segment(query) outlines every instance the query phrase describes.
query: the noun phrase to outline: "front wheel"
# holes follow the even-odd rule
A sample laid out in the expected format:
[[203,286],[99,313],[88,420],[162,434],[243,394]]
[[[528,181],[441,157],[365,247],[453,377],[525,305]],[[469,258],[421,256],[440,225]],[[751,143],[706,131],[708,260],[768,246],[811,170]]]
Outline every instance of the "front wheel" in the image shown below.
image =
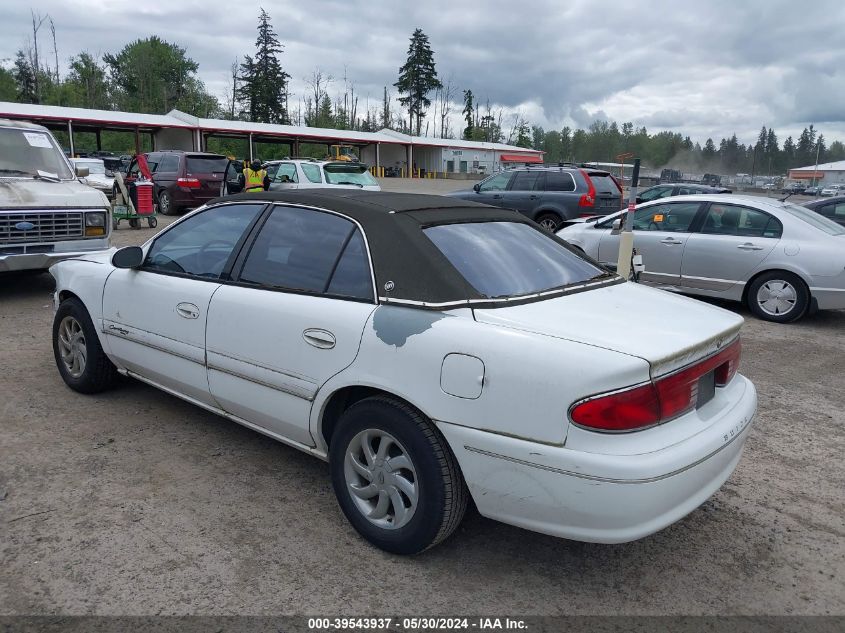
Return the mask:
[[157,220],[155,217],[151,217],[147,220],[149,228],[155,228],[157,225]]
[[783,271],[773,271],[764,274],[755,279],[748,288],[747,302],[749,309],[759,318],[769,321],[781,323],[786,323],[794,321],[803,316],[808,307],[810,297],[808,288],[800,278],[791,273]]
[[465,511],[468,493],[456,461],[446,441],[432,423],[409,405],[389,397],[373,397],[359,401],[342,414],[331,440],[329,455],[333,487],[341,509],[354,528],[366,539],[381,549],[398,554],[417,554],[445,540],[458,526]]
[[60,374],[67,386],[76,391],[88,394],[100,392],[113,385],[118,372],[103,350],[88,312],[80,300],[76,298],[69,298],[61,303],[54,318],[53,327],[53,347],[55,360]]

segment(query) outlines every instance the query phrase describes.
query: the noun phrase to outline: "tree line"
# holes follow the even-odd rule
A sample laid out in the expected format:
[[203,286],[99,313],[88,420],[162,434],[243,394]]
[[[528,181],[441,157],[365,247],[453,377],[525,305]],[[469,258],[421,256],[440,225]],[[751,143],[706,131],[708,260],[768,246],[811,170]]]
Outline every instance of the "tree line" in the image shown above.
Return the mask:
[[[789,136],[781,143],[774,129],[763,126],[756,143],[740,144],[735,134],[716,143],[711,137],[702,144],[681,133],[663,131],[652,134],[631,122],[594,121],[587,129],[565,127],[560,130],[547,130],[528,121],[519,112],[506,114],[503,107],[492,105],[489,98],[480,99],[470,87],[461,91],[450,77],[444,82],[438,73],[429,38],[419,27],[411,34],[406,60],[399,68],[397,82],[385,87],[379,104],[361,106],[354,82],[346,74],[338,80],[318,67],[304,81],[307,88],[296,100],[290,90],[291,77],[280,62],[284,49],[273,27],[270,15],[262,8],[258,17],[255,52],[231,63],[230,83],[222,100],[209,93],[198,74],[199,66],[182,47],[153,36],[132,41],[116,53],[106,53],[100,59],[85,50],[71,57],[65,75],[61,75],[53,19],[33,11],[31,32],[27,45],[19,49],[10,67],[0,66],[0,100],[147,113],[165,113],[174,108],[198,117],[231,119],[367,131],[388,128],[415,135],[504,143],[546,152],[546,162],[617,162],[617,155],[631,152],[651,168],[670,167],[688,172],[747,173],[776,176],[794,167],[845,159],[845,147],[838,139],[829,145],[812,124],[795,139]],[[53,40],[52,60],[41,52],[38,38],[48,25]],[[462,125],[453,130],[455,116]]]

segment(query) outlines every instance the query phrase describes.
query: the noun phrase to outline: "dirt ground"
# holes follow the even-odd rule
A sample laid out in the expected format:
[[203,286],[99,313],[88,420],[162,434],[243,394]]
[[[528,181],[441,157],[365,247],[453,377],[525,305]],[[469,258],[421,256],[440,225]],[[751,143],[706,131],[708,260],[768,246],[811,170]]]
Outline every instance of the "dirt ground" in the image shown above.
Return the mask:
[[[50,342],[52,278],[48,275],[0,277],[0,615],[47,614],[153,615],[172,614],[454,615],[459,614],[845,614],[845,388],[845,311],[820,313],[788,326],[762,323],[734,304],[720,304],[745,316],[742,372],[755,382],[760,396],[758,416],[737,471],[713,498],[680,522],[649,538],[618,546],[583,544],[531,533],[470,514],[452,539],[415,559],[390,556],[364,543],[344,520],[334,500],[326,464],[138,382],[126,380],[111,392],[90,398],[66,389],[54,365]],[[144,242],[155,231],[120,228],[114,241],[119,245]],[[386,188],[455,189],[466,183],[388,182]]]

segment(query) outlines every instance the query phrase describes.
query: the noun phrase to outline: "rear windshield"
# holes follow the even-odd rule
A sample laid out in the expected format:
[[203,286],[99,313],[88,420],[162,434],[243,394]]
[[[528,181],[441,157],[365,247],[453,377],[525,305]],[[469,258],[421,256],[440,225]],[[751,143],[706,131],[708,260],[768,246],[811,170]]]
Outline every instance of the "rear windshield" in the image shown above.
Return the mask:
[[620,195],[620,190],[614,178],[609,174],[605,172],[589,172],[587,174],[592,182],[595,189],[598,194],[607,194]]
[[526,224],[511,222],[475,222],[433,226],[423,230],[426,235],[477,292],[488,298],[515,297],[568,286],[608,275],[606,271],[582,259],[545,233]]
[[838,235],[845,234],[845,228],[837,223],[823,216],[816,212],[801,206],[789,203],[784,203],[783,210],[817,228],[831,235]]
[[340,170],[334,165],[331,169],[324,169],[326,180],[329,184],[370,186],[378,184],[368,171],[361,171],[359,167],[350,167],[349,170]]
[[224,173],[229,162],[227,158],[222,156],[218,157],[204,157],[188,156],[186,159],[186,171],[193,174],[200,173],[213,173],[217,172]]

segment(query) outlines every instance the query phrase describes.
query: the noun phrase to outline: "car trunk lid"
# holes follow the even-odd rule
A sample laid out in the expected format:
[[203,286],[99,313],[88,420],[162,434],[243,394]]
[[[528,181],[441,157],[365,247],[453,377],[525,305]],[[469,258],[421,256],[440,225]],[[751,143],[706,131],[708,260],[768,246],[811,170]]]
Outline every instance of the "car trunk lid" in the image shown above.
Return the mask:
[[476,321],[579,342],[642,358],[650,364],[652,377],[657,378],[715,353],[738,335],[743,319],[731,312],[680,296],[630,283],[625,283],[591,290],[571,295],[509,307],[473,310]]

